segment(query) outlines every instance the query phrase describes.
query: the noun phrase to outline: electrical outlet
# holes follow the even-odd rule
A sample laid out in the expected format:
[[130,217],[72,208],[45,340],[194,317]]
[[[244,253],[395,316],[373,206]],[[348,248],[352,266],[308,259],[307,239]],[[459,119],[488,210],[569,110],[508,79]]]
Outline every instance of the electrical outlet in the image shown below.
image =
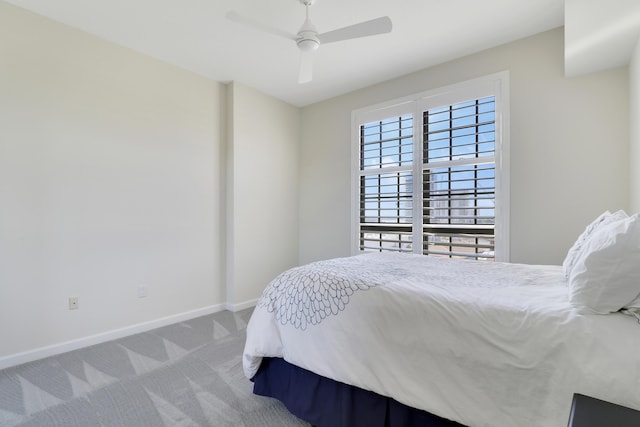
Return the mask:
[[143,298],[147,297],[147,292],[148,290],[146,286],[142,285],[140,286],[138,286],[138,298]]
[[68,306],[69,310],[74,310],[79,308],[79,301],[78,297],[69,297],[68,300]]

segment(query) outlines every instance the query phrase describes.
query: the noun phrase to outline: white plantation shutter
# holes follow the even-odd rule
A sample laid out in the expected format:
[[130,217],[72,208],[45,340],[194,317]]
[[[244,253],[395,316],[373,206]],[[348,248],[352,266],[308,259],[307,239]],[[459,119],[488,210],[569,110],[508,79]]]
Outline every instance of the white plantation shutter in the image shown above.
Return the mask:
[[[360,115],[354,114],[354,120],[360,119],[354,137],[357,142],[357,217],[354,222],[357,233],[357,248],[362,251],[403,251],[439,256],[494,260],[496,251],[496,199],[499,195],[501,163],[496,163],[496,149],[500,148],[501,124],[496,115],[497,97],[484,89],[470,93],[482,95],[469,98],[451,97],[449,92],[445,98],[427,97],[402,104],[403,111],[399,114],[398,105],[367,111]],[[507,229],[503,214],[501,231]],[[408,104],[412,113],[406,113]]]
[[423,113],[423,236],[423,253],[428,254],[487,259],[494,259],[495,215],[495,97],[487,97],[430,110]]
[[360,128],[360,249],[365,250],[375,249],[382,250],[411,251],[413,214],[413,115],[402,115],[364,124]]

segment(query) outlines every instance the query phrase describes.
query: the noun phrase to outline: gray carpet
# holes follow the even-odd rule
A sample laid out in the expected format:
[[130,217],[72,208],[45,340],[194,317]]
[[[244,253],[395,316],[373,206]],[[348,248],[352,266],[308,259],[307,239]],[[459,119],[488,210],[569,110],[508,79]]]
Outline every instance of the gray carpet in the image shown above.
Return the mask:
[[53,426],[136,426],[194,426],[299,427],[308,425],[293,416],[276,400],[252,394],[252,383],[243,376],[241,360],[246,326],[251,314],[251,309],[235,313],[225,311],[179,323],[0,371],[0,427]]

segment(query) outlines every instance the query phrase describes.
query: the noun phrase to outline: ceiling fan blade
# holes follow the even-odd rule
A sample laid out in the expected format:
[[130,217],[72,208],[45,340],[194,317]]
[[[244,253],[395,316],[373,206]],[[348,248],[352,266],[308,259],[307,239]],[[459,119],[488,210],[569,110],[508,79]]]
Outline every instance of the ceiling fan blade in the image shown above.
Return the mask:
[[312,78],[313,61],[314,51],[301,51],[300,60],[299,74],[298,83],[301,84],[311,82]]
[[341,28],[318,35],[319,40],[322,44],[345,40],[356,38],[369,36],[391,32],[392,28],[392,24],[391,19],[387,16]]
[[240,24],[252,27],[263,32],[270,33],[270,34],[292,40],[296,40],[298,37],[283,30],[278,29],[239,14],[235,11],[231,10],[226,13],[227,19]]

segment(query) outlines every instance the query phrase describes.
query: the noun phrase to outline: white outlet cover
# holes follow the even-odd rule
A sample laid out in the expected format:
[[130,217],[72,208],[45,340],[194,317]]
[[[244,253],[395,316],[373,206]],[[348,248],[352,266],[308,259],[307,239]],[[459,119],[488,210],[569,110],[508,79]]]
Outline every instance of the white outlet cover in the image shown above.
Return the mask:
[[145,286],[139,286],[138,289],[138,296],[139,298],[143,298],[147,296],[147,287]]

